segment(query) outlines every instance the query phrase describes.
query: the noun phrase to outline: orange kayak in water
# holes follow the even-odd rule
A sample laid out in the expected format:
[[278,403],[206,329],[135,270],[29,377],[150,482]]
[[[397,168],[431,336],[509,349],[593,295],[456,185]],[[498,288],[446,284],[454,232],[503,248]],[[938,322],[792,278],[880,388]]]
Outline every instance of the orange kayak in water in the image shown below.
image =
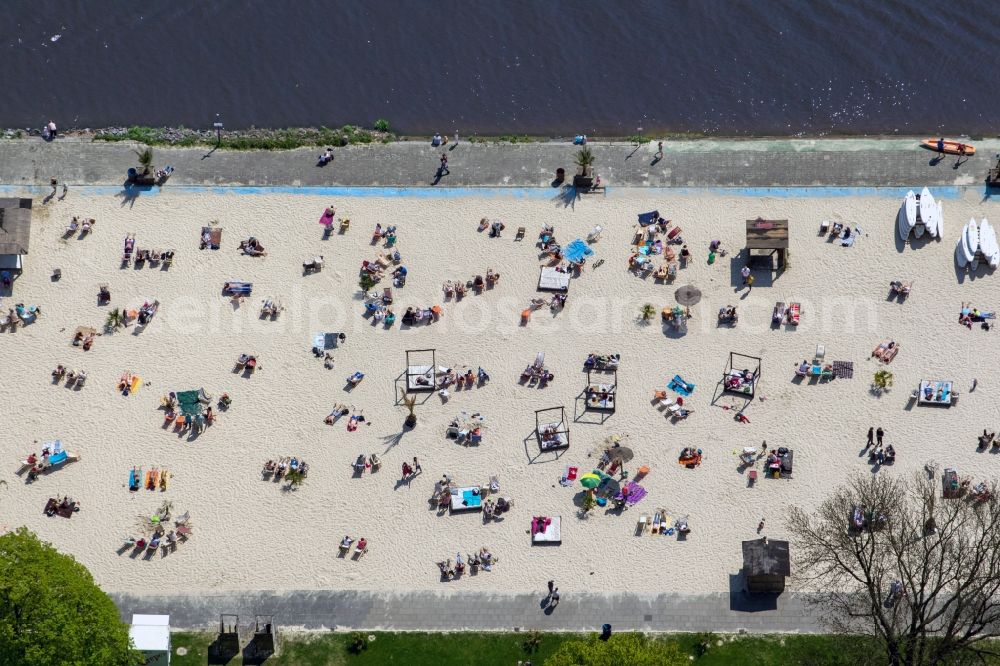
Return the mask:
[[926,139],[921,142],[921,146],[936,152],[940,152],[946,154],[958,155],[963,154],[968,156],[976,154],[975,147],[970,144],[949,140],[944,140],[939,147],[939,139]]

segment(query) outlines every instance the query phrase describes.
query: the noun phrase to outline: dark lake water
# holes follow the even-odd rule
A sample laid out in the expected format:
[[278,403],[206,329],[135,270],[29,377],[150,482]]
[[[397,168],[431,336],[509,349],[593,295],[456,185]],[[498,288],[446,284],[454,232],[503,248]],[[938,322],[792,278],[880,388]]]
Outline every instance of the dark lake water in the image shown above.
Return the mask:
[[209,127],[218,113],[227,127],[370,124],[386,117],[399,132],[425,132],[570,134],[578,132],[626,135],[638,132],[687,131],[718,134],[939,133],[998,134],[1000,128],[1000,8],[994,0],[951,2],[760,0],[645,2],[414,1],[350,2],[335,0],[215,0],[164,2],[6,0],[0,8],[0,127],[39,127],[51,117],[63,128],[137,124]]

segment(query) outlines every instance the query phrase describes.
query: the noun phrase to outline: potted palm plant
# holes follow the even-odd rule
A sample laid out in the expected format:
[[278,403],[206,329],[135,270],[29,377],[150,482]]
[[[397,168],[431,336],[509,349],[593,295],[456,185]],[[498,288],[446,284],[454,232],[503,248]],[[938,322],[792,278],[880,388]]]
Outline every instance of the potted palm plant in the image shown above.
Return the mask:
[[873,389],[878,393],[888,390],[893,384],[893,372],[884,369],[876,372],[873,378]]
[[408,415],[404,422],[405,427],[413,429],[417,423],[417,418],[414,411],[416,400],[416,396],[403,396],[403,402],[408,410]]
[[645,303],[640,308],[640,318],[642,322],[647,323],[655,316],[656,310],[654,306],[649,303]]
[[588,146],[583,146],[576,154],[574,160],[578,168],[578,174],[574,176],[573,187],[580,189],[588,189],[592,187],[594,182],[593,173],[593,167],[595,158],[591,150]]
[[139,168],[130,168],[128,172],[129,181],[142,185],[154,184],[155,180],[155,169],[153,165],[153,149],[147,146],[140,150],[133,150],[138,158]]
[[304,481],[306,477],[305,473],[300,469],[291,469],[285,473],[285,480],[287,483],[288,490],[296,490]]

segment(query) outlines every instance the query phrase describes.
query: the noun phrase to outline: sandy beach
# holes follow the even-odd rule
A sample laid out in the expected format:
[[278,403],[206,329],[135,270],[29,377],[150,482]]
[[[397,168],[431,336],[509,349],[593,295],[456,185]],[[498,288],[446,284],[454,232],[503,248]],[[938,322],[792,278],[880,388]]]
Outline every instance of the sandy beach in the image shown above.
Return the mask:
[[[84,563],[107,591],[145,592],[282,589],[542,590],[547,579],[557,578],[561,591],[724,591],[741,565],[740,546],[766,518],[765,535],[783,539],[786,508],[815,506],[850,473],[871,468],[862,452],[868,427],[883,427],[897,461],[878,474],[911,474],[932,460],[979,480],[993,476],[994,455],[976,452],[976,435],[997,425],[999,390],[990,375],[994,332],[957,324],[961,303],[996,310],[996,274],[960,275],[954,263],[955,240],[964,221],[990,215],[978,192],[944,198],[944,239],[903,245],[896,235],[897,195],[750,199],[702,191],[675,193],[622,189],[567,206],[547,193],[531,196],[338,198],[166,190],[125,205],[113,195],[71,191],[66,200],[35,204],[29,257],[2,311],[18,302],[42,308],[37,322],[0,335],[4,395],[0,527],[26,526]],[[568,465],[591,471],[607,436],[623,434],[636,455],[628,470],[648,465],[647,498],[621,515],[599,509],[578,519],[579,482],[566,488],[558,483]],[[395,291],[394,311],[440,304],[444,315],[432,325],[385,328],[366,319],[357,276],[359,265],[385,250],[371,243],[374,224],[395,225],[408,283]],[[537,237],[544,222],[564,245],[600,224],[604,230],[582,275],[572,280],[565,311],[538,310],[524,327],[519,314],[535,296],[540,260]],[[672,284],[660,284],[626,270],[637,213],[655,209],[681,227],[693,259]],[[492,379],[482,388],[419,396],[416,428],[404,432],[399,392],[407,349],[435,348],[439,365],[482,367]],[[739,287],[746,218],[789,219],[792,267],[778,277],[756,271],[752,294]],[[484,523],[479,512],[442,514],[428,503],[436,481],[447,472],[459,486],[484,484],[494,474],[514,507],[501,520]],[[227,391],[233,405],[197,438],[165,426],[160,396],[201,387],[215,398]],[[144,559],[119,548],[166,499],[176,515],[189,511],[194,534],[174,551]],[[617,412],[605,419],[581,411],[587,353],[620,353]],[[742,424],[732,418],[739,399],[717,395],[730,350],[763,358],[760,386]],[[736,453],[765,442],[795,450],[793,479],[761,479],[750,488]],[[109,308],[135,308],[155,298],[161,309],[142,331],[133,326],[98,337],[89,352],[69,344],[77,326],[103,327]],[[666,332],[657,315],[649,325],[637,321],[640,305],[673,306],[675,288],[687,283],[703,291],[684,336]],[[22,456],[55,438],[82,459],[27,484],[15,472]],[[540,454],[534,434],[536,409],[565,406],[572,445],[560,455]],[[677,373],[696,385],[687,419],[673,424],[650,400]],[[499,561],[492,571],[443,583],[434,562],[488,547]],[[853,361],[853,379],[794,381],[796,364],[812,357],[818,343],[825,345],[827,361]],[[295,455],[309,462],[308,480],[295,492],[260,477],[265,460]],[[912,406],[908,397],[921,379],[951,379],[962,396],[952,408]],[[120,268],[123,240],[131,232],[139,248],[175,249],[172,267]],[[688,539],[636,534],[637,520],[659,508],[690,523]],[[896,385],[880,397],[868,391],[878,364],[869,354],[886,337],[902,346],[891,366]],[[445,437],[446,426],[463,410],[485,415],[483,444],[466,448]],[[442,296],[444,280],[469,280],[491,267],[502,275],[495,288],[456,302]],[[533,548],[528,531],[534,515],[562,516],[562,545]],[[131,468],[166,468],[173,474],[168,491],[128,491]],[[863,229],[853,247],[845,248],[818,233],[821,220],[837,220]],[[539,351],[556,379],[543,389],[520,385],[517,378]],[[345,332],[330,370],[309,351],[317,332]],[[339,402],[362,410],[367,422],[354,432],[323,420]],[[770,326],[775,301],[802,303],[800,326]],[[53,385],[50,372],[60,363],[89,374],[82,390]],[[368,539],[371,551],[359,561],[337,557],[337,544],[345,534]],[[82,508],[71,520],[42,515],[48,497],[77,498]],[[324,240],[318,218],[332,202],[351,230]],[[253,293],[237,308],[220,291],[230,279],[253,282]],[[221,250],[199,250],[200,229],[212,222],[223,228]],[[62,238],[73,214],[98,220],[90,236]],[[360,453],[380,455],[383,469],[354,478],[351,465]],[[258,318],[262,298],[278,299],[286,309],[274,322]],[[676,463],[685,445],[703,449],[703,463],[693,470]],[[905,303],[889,298],[888,284],[895,279],[916,281]],[[232,372],[240,353],[254,354],[261,365],[251,377]],[[740,311],[738,327],[717,326],[717,308],[733,303]],[[115,389],[124,372],[140,375],[144,385],[127,398]],[[260,240],[268,256],[243,257],[236,246],[250,235]],[[504,221],[500,239],[476,230],[482,217]],[[424,472],[400,484],[401,465],[418,456]],[[730,254],[708,265],[708,243],[720,239]],[[304,276],[301,264],[318,254],[326,257],[323,271]],[[366,374],[356,389],[345,391],[345,379],[357,370]],[[96,302],[101,283],[110,287],[110,306]]]

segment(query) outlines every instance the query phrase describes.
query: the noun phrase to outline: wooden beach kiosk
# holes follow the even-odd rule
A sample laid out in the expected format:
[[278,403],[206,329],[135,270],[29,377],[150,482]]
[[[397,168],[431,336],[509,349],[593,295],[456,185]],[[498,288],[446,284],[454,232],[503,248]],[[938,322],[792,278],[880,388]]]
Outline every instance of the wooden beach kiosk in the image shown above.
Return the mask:
[[790,573],[789,541],[770,540],[766,538],[742,542],[743,568],[748,590],[751,594],[779,594],[785,590],[785,579]]
[[748,254],[748,263],[763,263],[763,257],[768,257],[766,264],[772,270],[780,272],[786,269],[787,265],[789,242],[788,220],[767,220],[759,217],[751,220],[746,220],[746,247]]
[[22,270],[22,261],[21,257],[28,254],[32,213],[32,198],[0,198],[0,270],[16,275],[20,274]]

